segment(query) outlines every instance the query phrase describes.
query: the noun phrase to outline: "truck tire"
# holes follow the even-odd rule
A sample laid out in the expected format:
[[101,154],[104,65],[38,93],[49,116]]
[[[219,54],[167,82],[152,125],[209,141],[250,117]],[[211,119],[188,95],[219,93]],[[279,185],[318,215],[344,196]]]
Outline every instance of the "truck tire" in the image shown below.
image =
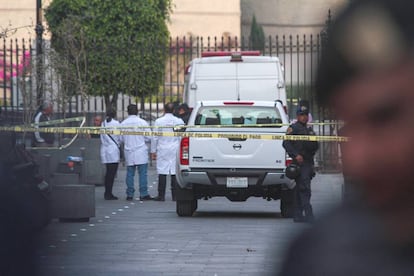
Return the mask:
[[184,201],[190,201],[194,200],[194,194],[193,189],[185,188],[180,188],[182,187],[178,184],[177,183],[175,190],[175,196],[177,201],[181,200]]
[[294,214],[294,190],[283,190],[281,195],[281,199],[280,206],[281,216],[284,218],[292,218]]
[[176,212],[178,215],[179,216],[184,217],[188,217],[192,216],[194,212],[197,208],[197,200],[177,200],[176,203]]

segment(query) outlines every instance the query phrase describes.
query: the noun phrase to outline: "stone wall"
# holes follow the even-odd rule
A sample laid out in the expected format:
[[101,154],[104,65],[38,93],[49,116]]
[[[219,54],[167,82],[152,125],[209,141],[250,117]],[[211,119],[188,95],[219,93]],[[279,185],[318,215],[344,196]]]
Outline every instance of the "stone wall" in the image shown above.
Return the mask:
[[241,7],[242,13],[241,32],[243,36],[249,36],[251,23],[253,16],[255,14],[257,23],[263,26],[264,31],[266,35],[303,35],[318,34],[326,21],[329,9],[334,14],[339,11],[342,6],[348,2],[348,0],[272,0],[241,0]]

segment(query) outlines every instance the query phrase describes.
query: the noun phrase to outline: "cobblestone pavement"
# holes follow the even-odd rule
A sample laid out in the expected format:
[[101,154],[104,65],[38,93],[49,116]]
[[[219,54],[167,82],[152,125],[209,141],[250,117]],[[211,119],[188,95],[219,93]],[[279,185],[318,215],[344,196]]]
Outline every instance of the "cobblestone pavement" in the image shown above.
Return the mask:
[[[170,192],[165,202],[147,201],[143,202],[138,199],[131,202],[125,200],[125,167],[120,167],[113,192],[120,200],[108,201],[103,200],[103,186],[96,186],[96,215],[87,222],[61,222],[54,220],[42,233],[37,252],[37,262],[42,275],[89,275],[209,275],[213,276],[236,275],[268,275],[275,274],[283,258],[283,252],[292,237],[300,231],[310,226],[303,224],[294,224],[291,219],[281,218],[279,211],[279,201],[266,201],[260,198],[251,198],[244,202],[231,202],[224,198],[214,198],[208,201],[200,200],[197,210],[193,217],[178,217],[175,212],[175,202],[171,201]],[[327,208],[341,201],[341,190],[342,176],[338,174],[317,174],[312,183],[313,196],[312,201],[316,216],[321,215]],[[150,195],[156,196],[157,178],[154,166],[150,166],[149,174]]]

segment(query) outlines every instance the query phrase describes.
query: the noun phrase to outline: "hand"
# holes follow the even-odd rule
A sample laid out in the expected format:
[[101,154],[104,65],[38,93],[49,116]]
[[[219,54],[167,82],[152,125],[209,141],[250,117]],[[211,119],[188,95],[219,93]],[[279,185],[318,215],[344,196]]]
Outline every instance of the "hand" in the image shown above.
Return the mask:
[[151,158],[152,160],[156,160],[157,154],[155,153],[151,153]]
[[303,163],[304,160],[302,155],[298,154],[295,158],[295,159],[298,163],[299,164]]

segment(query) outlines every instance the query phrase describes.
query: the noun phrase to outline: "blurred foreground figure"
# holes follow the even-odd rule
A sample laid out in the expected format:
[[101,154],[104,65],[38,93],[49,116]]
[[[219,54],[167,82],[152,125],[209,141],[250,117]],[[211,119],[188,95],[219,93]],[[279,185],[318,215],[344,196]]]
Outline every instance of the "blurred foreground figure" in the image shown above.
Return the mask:
[[0,275],[5,276],[38,275],[35,252],[37,248],[37,239],[38,235],[43,228],[47,226],[50,221],[50,193],[49,186],[38,174],[38,165],[31,154],[25,148],[23,144],[16,144],[16,134],[11,132],[6,132],[2,131],[0,134]]
[[413,121],[414,115],[414,2],[402,0],[361,0],[352,2],[334,22],[329,34],[326,50],[322,55],[316,86],[319,103],[330,107],[347,126],[343,134],[352,138],[343,145],[343,159],[347,174],[351,176],[353,193],[343,205],[298,237],[291,246],[280,275],[414,275],[414,125]]

